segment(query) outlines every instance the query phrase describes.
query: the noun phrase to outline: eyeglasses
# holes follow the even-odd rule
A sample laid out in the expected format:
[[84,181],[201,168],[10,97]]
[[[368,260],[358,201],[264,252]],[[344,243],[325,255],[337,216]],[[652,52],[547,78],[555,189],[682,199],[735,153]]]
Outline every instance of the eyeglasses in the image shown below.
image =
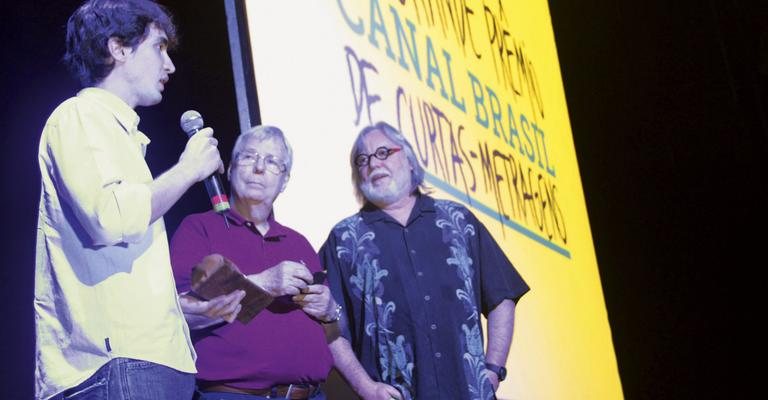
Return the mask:
[[359,154],[355,157],[354,162],[357,167],[363,167],[369,165],[372,156],[380,160],[386,160],[389,156],[402,150],[401,148],[388,148],[383,146],[376,149],[374,153],[368,154]]
[[264,164],[264,170],[268,171],[276,175],[286,171],[287,169],[286,165],[274,156],[270,155],[263,156],[257,153],[244,152],[242,153],[238,153],[235,158],[235,165],[242,167],[250,167],[256,165],[261,160]]

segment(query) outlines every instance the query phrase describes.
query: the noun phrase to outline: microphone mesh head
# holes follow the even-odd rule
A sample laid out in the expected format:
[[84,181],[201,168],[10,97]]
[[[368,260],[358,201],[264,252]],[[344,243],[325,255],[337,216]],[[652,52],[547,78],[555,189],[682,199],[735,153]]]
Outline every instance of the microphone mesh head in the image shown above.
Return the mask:
[[180,123],[182,130],[190,136],[200,129],[204,126],[204,122],[202,117],[200,113],[194,110],[188,110],[182,114],[180,119]]

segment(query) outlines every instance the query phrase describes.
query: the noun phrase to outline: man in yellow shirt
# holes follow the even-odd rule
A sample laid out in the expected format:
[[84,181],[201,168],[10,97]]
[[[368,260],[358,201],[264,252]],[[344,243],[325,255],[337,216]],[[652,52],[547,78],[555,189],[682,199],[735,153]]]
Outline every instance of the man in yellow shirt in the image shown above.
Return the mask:
[[165,85],[175,68],[166,50],[176,42],[175,28],[166,10],[150,0],[88,0],[68,20],[65,61],[86,88],[64,102],[50,115],[42,133],[38,154],[42,183],[37,235],[35,289],[36,353],[36,397],[42,399],[190,399],[194,388],[195,355],[176,294],[170,263],[167,237],[162,217],[191,185],[224,168],[210,127],[191,136],[177,164],[158,177],[153,178],[143,157],[150,140],[137,129],[139,118],[133,108],[160,103]]

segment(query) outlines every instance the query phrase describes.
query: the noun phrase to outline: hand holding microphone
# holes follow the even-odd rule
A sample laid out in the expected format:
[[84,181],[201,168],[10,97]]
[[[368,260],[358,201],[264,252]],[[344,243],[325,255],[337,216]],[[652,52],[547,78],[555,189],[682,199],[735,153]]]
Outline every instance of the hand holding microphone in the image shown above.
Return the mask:
[[197,181],[203,180],[215,211],[220,213],[230,209],[229,202],[218,174],[224,171],[223,164],[217,146],[218,142],[213,136],[213,130],[209,128],[203,128],[204,122],[199,112],[192,110],[188,110],[182,114],[180,121],[181,128],[190,138],[180,158],[180,162],[186,163],[191,170],[197,172],[196,177]]

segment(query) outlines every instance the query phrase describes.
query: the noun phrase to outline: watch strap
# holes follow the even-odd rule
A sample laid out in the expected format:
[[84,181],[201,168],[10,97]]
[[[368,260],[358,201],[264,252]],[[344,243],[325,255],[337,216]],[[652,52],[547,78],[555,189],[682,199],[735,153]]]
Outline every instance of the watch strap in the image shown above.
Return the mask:
[[494,372],[498,377],[500,382],[504,380],[506,377],[507,372],[505,367],[504,367],[489,363],[486,363],[485,365],[487,369]]

